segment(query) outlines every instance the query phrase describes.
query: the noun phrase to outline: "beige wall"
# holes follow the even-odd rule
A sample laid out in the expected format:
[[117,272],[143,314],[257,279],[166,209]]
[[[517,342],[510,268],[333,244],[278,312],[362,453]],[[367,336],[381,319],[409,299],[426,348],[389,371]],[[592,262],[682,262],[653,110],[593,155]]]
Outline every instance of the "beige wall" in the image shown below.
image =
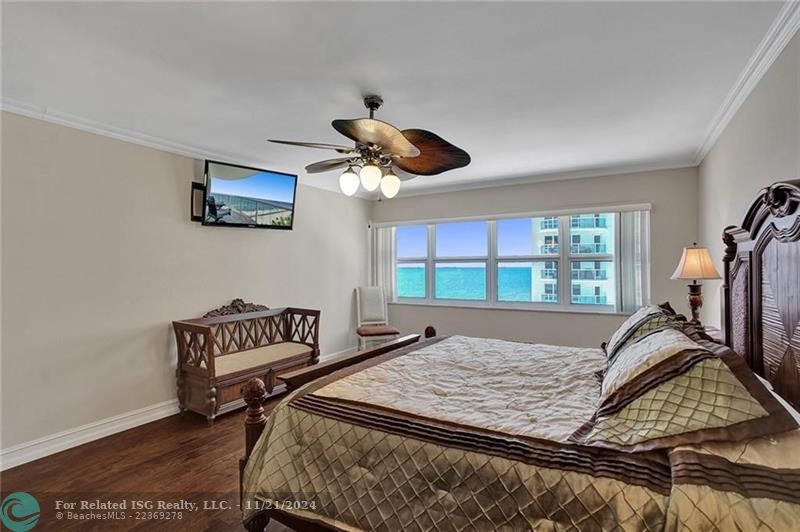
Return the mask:
[[[725,226],[740,224],[747,208],[761,188],[776,181],[800,178],[800,33],[792,40],[746,100],[701,165],[699,174],[700,208],[699,218],[701,243],[709,246],[713,257],[721,269],[723,250],[721,235]],[[718,325],[720,321],[720,281],[706,282],[704,320]]]
[[[652,203],[651,222],[651,293],[653,301],[671,300],[678,309],[685,306],[686,288],[682,282],[669,280],[679,258],[682,248],[697,238],[697,173],[695,168],[682,169],[549,182],[409,197],[373,204],[372,221],[383,222],[518,213],[559,209],[641,203]],[[391,305],[390,316],[393,323],[404,331],[421,331],[427,324],[435,325],[441,334],[466,334],[498,337],[507,339],[582,346],[597,346],[609,337],[624,316],[557,312]]]
[[194,167],[191,159],[4,112],[2,147],[2,272],[2,404],[3,448],[174,398],[175,350],[170,321],[197,316],[238,296],[274,307],[292,305],[322,309],[321,334],[323,354],[355,346],[353,287],[366,281],[368,202],[301,185],[298,190],[295,230],[287,231],[203,227],[189,221],[189,196]]

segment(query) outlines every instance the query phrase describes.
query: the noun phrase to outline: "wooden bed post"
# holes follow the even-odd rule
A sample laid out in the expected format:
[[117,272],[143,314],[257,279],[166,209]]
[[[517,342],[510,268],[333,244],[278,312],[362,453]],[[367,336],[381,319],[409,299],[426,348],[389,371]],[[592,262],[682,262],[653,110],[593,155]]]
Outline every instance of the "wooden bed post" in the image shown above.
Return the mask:
[[[243,476],[244,469],[256,443],[260,437],[266,424],[267,418],[264,414],[263,405],[267,398],[266,386],[260,378],[251,378],[242,388],[242,396],[247,406],[245,414],[245,455],[239,460],[240,498],[240,503],[244,505]],[[267,525],[269,520],[266,514],[261,514],[252,520],[246,527],[251,532],[262,532]]]
[[245,414],[245,454],[243,459],[245,463],[250,455],[265,426],[267,419],[265,415],[263,405],[267,398],[266,386],[262,380],[258,378],[252,378],[242,387],[242,394],[247,407]]
[[731,295],[731,266],[737,255],[737,245],[734,237],[729,231],[736,228],[733,226],[727,226],[723,232],[722,239],[725,246],[725,252],[723,258],[723,283],[721,287],[721,308],[722,314],[721,321],[722,337],[725,344],[733,350],[732,330]]

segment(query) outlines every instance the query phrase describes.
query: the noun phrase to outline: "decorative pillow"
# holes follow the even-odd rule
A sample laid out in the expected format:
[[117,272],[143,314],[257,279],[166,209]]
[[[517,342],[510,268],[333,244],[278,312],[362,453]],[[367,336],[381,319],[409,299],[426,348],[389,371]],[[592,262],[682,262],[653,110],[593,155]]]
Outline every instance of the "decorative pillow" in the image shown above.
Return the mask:
[[762,384],[747,366],[743,359],[726,347],[700,338],[693,339],[674,329],[665,329],[626,346],[609,365],[603,380],[600,405],[591,420],[572,435],[572,440],[583,444],[634,452],[713,440],[739,441],[797,428],[798,424]]
[[656,319],[659,321],[667,322],[674,319],[674,311],[671,312],[660,305],[648,305],[641,308],[631,315],[625,321],[613,334],[607,343],[603,346],[607,356],[611,360],[627,341],[632,336],[636,333],[638,329],[651,320]]
[[678,330],[682,327],[682,323],[674,316],[665,314],[654,313],[647,316],[638,323],[630,332],[624,340],[618,343],[614,350],[607,352],[608,364],[611,365],[619,354],[624,351],[627,347],[644,339],[655,333],[666,330]]
[[[666,328],[655,331],[651,334],[637,336],[638,341],[634,341],[632,336],[617,352],[617,356],[608,364],[604,375],[600,400],[601,405],[624,385],[657,364],[684,351],[706,351],[682,332],[674,328]],[[650,323],[660,321],[657,316],[638,330],[647,328]]]

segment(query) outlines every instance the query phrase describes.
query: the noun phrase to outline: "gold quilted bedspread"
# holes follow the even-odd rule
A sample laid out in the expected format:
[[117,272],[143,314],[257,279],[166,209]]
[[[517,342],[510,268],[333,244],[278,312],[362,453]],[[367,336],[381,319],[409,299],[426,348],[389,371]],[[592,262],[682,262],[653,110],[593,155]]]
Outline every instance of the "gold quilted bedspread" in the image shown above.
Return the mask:
[[[465,367],[475,354],[469,352],[470,339],[456,337],[425,342],[316,381],[289,396],[273,411],[244,471],[244,522],[263,512],[279,511],[338,530],[455,530],[622,530],[800,530],[800,465],[781,456],[797,454],[800,431],[792,437],[764,438],[748,444],[684,447],[667,452],[627,453],[583,446],[559,440],[566,427],[560,414],[558,438],[544,438],[509,429],[501,423],[492,423],[487,409],[496,408],[501,419],[505,406],[482,398],[472,405],[464,395],[459,416],[447,410],[442,420],[419,404],[401,410],[382,403],[390,383],[382,381],[375,405],[369,401],[369,381],[356,376],[361,372],[385,364],[388,371],[402,358],[420,355],[429,358],[417,371],[436,373],[436,352],[446,364],[458,363],[456,352],[462,351]],[[533,368],[545,363],[536,353],[553,354],[552,347],[518,343]],[[558,370],[551,359],[549,380],[574,383],[568,367]],[[430,399],[449,392],[442,388],[422,391],[418,396]],[[492,387],[492,381],[475,374],[477,386]],[[576,411],[574,425],[579,428],[588,413]],[[412,378],[424,388],[428,374],[418,374]],[[491,340],[475,339],[473,344],[485,350]],[[523,405],[530,391],[518,390]],[[600,395],[599,381],[594,380],[595,398]],[[468,415],[472,407],[482,410],[475,417]],[[586,351],[578,355],[591,359],[595,355]],[[341,392],[344,381],[354,388]],[[459,379],[452,379],[449,386],[458,386]]]

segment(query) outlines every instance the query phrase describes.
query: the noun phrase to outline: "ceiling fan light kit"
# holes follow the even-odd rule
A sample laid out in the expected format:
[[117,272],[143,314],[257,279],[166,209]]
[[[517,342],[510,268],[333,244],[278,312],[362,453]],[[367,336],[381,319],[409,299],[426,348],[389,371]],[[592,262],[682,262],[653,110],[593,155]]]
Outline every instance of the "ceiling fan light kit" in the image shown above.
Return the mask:
[[[333,120],[332,125],[337,131],[355,142],[354,147],[322,143],[312,143],[269,139],[271,142],[288,145],[333,150],[348,157],[324,160],[306,166],[307,173],[319,173],[345,168],[339,179],[340,190],[347,196],[355,195],[360,185],[370,192],[380,189],[383,196],[390,199],[398,194],[401,183],[398,172],[405,181],[420,175],[431,176],[468,165],[471,160],[467,152],[451,144],[432,132],[419,129],[399,130],[392,125],[374,118],[374,114],[384,101],[377,94],[364,97],[364,104],[369,110],[369,118]],[[360,167],[357,175],[354,167]]]

